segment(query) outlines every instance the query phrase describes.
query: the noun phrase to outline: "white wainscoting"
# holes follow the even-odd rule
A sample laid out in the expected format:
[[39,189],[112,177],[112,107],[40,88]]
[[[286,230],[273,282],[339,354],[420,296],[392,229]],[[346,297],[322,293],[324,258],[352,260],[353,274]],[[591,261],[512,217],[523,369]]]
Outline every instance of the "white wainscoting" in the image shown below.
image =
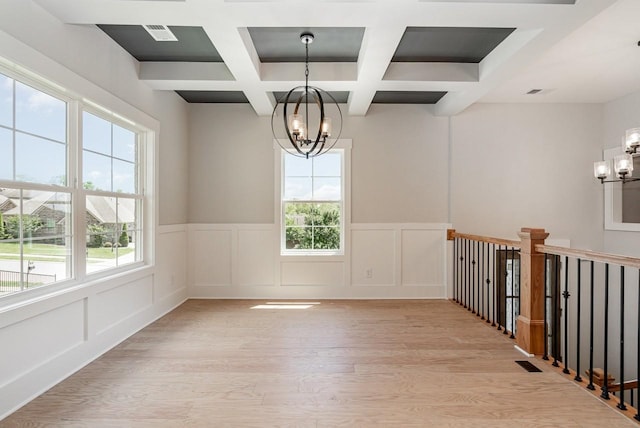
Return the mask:
[[0,309],[0,419],[6,416],[150,323],[186,300],[187,296],[187,227],[183,225],[159,226],[156,238],[155,265],[81,284],[15,305]]
[[188,229],[189,255],[188,268],[189,298],[384,298],[447,298],[447,250],[446,231],[449,224],[352,224],[347,232],[347,249],[343,256],[281,256],[278,245],[280,241],[278,226],[273,224],[191,224]]

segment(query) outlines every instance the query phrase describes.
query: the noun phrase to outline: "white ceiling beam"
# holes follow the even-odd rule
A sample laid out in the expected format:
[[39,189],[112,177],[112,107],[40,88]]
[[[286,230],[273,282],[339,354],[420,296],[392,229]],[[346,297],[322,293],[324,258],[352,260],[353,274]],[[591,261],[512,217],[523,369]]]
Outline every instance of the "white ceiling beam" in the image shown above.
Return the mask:
[[275,104],[273,96],[261,89],[260,68],[259,59],[246,28],[238,28],[232,25],[217,23],[217,25],[207,25],[203,28],[218,51],[221,57],[256,112],[259,116],[271,115]]
[[[320,81],[348,81],[355,82],[357,79],[357,64],[354,62],[337,62],[333,63],[325,62],[317,62],[309,64],[309,76],[310,84],[316,85]],[[262,81],[289,81],[293,82],[298,81],[304,81],[304,76],[305,64],[297,62],[295,63],[262,63],[260,67]]]
[[365,31],[358,59],[358,81],[349,97],[348,110],[348,115],[362,116],[366,115],[379,84],[382,80],[388,66],[405,31],[405,27],[400,25],[395,26],[391,25],[385,26],[381,25],[374,27],[369,27]]

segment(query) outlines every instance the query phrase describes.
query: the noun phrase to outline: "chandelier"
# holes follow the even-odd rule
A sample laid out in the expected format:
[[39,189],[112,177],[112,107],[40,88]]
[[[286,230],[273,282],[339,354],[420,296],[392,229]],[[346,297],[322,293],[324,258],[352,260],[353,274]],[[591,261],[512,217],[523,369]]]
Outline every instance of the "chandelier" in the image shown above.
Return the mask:
[[[339,105],[333,96],[320,88],[309,85],[309,46],[314,40],[314,35],[309,32],[305,32],[300,35],[300,40],[305,46],[305,85],[295,87],[277,101],[272,114],[271,124],[274,137],[280,146],[291,154],[299,157],[308,158],[318,156],[327,152],[334,146],[339,138],[342,128],[342,115]],[[283,121],[283,126],[278,126],[279,116]]]
[[632,174],[634,163],[634,157],[640,155],[640,128],[633,128],[627,130],[622,140],[623,149],[624,153],[614,157],[613,162],[613,167],[615,174],[612,178],[611,169],[611,160],[606,160],[594,162],[594,176],[599,179],[602,183],[619,182],[626,183],[640,180],[640,178],[633,178]]

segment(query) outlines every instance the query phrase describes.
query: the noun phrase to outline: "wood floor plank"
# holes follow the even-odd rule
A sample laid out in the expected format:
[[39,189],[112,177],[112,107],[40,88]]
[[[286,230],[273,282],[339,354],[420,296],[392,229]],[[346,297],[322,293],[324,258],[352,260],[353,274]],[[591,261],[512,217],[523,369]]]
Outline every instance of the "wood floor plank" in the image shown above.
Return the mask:
[[322,301],[306,310],[251,309],[264,301],[241,301],[190,300],[0,422],[0,427],[314,427],[620,427],[637,425],[549,368],[533,361],[543,372],[528,373],[514,362],[524,357],[513,348],[513,341],[465,310],[445,301]]

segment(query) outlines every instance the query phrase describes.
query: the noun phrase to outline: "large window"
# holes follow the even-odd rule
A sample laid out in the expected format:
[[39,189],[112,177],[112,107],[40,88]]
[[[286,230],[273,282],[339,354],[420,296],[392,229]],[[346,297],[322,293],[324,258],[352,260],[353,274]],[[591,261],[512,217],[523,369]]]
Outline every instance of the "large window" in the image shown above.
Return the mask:
[[85,275],[142,261],[142,216],[144,201],[141,183],[142,157],[141,131],[124,120],[114,119],[115,115],[90,107],[43,81],[4,74],[0,69],[0,298],[9,294],[72,279],[82,279]]
[[282,218],[283,224],[282,253],[329,253],[334,254],[343,252],[344,196],[343,174],[344,168],[344,150],[335,150],[326,154],[309,159],[294,156],[286,152],[282,152]]
[[142,194],[138,185],[138,138],[135,132],[85,111],[82,116],[83,168],[83,186],[86,196],[85,202],[86,234],[86,272],[94,272],[138,261],[142,258],[141,245],[141,222]]

